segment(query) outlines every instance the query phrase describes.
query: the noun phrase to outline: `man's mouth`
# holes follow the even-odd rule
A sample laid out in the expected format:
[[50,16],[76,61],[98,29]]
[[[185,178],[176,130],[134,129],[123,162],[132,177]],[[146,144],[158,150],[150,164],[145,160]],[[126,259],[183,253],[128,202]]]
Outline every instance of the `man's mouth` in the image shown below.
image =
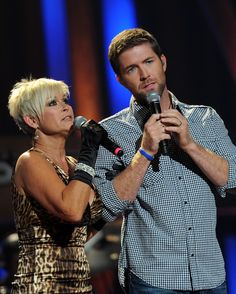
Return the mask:
[[148,83],[144,85],[143,86],[142,88],[149,91],[153,90],[155,86],[155,82],[150,82],[152,83]]

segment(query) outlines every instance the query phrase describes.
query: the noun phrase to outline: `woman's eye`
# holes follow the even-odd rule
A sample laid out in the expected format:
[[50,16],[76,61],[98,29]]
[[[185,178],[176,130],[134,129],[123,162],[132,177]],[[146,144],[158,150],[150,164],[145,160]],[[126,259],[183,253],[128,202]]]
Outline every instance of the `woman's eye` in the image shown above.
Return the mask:
[[57,105],[57,102],[54,100],[53,100],[49,102],[48,105],[49,106],[53,106]]
[[69,104],[69,98],[66,98],[63,100],[65,104]]

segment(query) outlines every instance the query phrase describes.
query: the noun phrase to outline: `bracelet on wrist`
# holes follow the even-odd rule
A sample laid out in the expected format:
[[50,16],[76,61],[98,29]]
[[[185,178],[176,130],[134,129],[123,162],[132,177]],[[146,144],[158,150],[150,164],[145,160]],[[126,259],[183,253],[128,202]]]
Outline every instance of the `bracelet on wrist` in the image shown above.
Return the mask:
[[145,149],[140,148],[139,150],[140,154],[144,156],[144,157],[150,161],[152,161],[154,158],[155,157],[151,155],[144,150]]
[[83,163],[80,163],[80,162],[76,164],[74,172],[75,170],[75,173],[78,169],[79,170],[83,171],[89,174],[92,178],[95,176],[95,173],[94,169],[90,166]]

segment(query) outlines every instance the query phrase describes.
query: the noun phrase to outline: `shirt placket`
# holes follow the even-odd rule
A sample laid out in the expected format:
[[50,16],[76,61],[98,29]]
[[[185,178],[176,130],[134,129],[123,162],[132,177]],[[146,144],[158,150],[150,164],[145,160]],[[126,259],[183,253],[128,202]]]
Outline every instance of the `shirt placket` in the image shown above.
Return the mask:
[[173,161],[172,161],[174,168],[176,187],[177,192],[178,190],[178,196],[181,202],[182,206],[183,214],[183,218],[185,226],[186,234],[186,246],[187,246],[186,250],[188,255],[189,271],[189,278],[192,282],[192,287],[197,282],[193,280],[194,276],[196,279],[197,275],[196,250],[195,234],[194,223],[192,212],[192,205],[191,200],[187,191],[186,186],[189,182],[181,166]]

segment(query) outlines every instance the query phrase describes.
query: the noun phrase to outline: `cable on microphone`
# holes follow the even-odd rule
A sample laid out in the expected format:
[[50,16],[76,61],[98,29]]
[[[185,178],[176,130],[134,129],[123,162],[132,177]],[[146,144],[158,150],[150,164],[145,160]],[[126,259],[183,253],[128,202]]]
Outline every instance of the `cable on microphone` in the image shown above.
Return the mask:
[[[106,130],[99,124],[94,121],[93,122],[93,123],[98,125],[99,127],[100,128],[104,130],[104,138],[101,143],[102,146],[115,155],[119,157],[121,157],[123,154],[123,150],[115,143],[108,138],[108,135]],[[81,128],[83,124],[84,124],[88,121],[85,117],[81,116],[76,116],[74,120],[74,128],[77,129]]]

